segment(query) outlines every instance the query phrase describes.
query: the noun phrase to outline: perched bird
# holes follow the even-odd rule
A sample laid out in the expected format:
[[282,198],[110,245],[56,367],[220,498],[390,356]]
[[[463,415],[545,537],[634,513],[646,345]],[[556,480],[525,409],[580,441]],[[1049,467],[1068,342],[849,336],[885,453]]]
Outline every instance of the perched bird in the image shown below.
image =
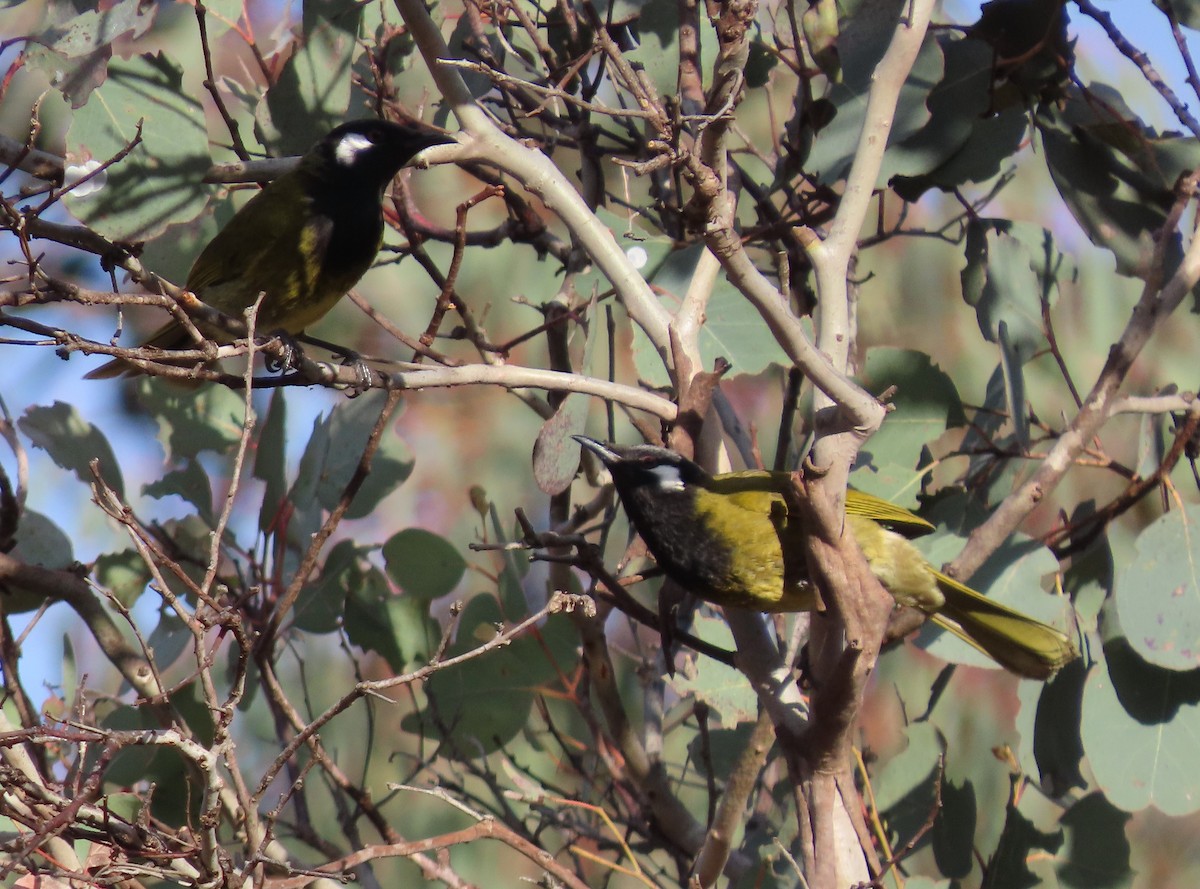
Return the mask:
[[[382,201],[384,191],[398,171],[424,148],[454,141],[447,137],[406,125],[371,119],[342,124],[319,141],[300,159],[299,166],[269,183],[235,214],[199,254],[188,275],[185,287],[210,306],[238,319],[265,292],[255,326],[262,333],[280,331],[297,336],[328,312],[366,274],[381,247],[383,230]],[[145,344],[164,349],[190,348],[193,344],[184,329],[173,321],[156,332]],[[134,366],[117,358],[85,376],[90,379],[114,377],[138,372]],[[201,324],[200,332],[222,343],[231,341],[229,333]]]
[[[574,437],[607,467],[629,518],[662,569],[684,588],[713,603],[770,612],[819,610],[820,596],[808,578],[802,522],[789,514],[783,491],[792,484],[788,474],[756,471],[711,475],[696,464],[667,449],[646,445],[620,447],[583,436]],[[927,612],[935,623],[977,648],[1013,672],[1031,678],[1046,679],[1078,655],[1069,638],[1060,631],[994,601],[934,569],[906,537],[934,531],[933,526],[907,509],[853,489],[847,492],[846,523],[867,558],[872,571],[897,602]]]

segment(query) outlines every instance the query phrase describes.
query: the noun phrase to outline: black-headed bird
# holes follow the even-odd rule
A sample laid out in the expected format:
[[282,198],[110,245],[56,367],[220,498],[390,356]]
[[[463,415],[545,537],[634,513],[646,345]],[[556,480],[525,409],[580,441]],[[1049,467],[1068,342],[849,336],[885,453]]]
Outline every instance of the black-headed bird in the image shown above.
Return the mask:
[[[303,155],[297,167],[270,182],[230,219],[195,259],[184,286],[206,304],[237,320],[264,293],[255,324],[258,331],[299,335],[328,312],[359,281],[372,264],[382,244],[383,226],[382,203],[384,191],[398,171],[426,147],[453,142],[451,138],[410,125],[372,119],[349,122],[334,129]],[[173,320],[151,336],[145,345],[166,349],[185,349],[193,345],[185,329]],[[134,365],[118,358],[87,374],[87,379],[108,378],[138,372]],[[230,342],[229,333],[201,323],[197,329],[217,342]],[[163,363],[185,365],[196,363],[167,360]]]
[[[789,512],[784,491],[792,484],[790,474],[755,471],[711,475],[695,463],[668,449],[647,445],[620,447],[583,436],[574,437],[606,466],[632,524],[663,571],[683,587],[711,603],[769,612],[809,611],[821,608],[820,595],[808,577],[802,520]],[[929,615],[935,624],[953,633],[1018,675],[1045,680],[1078,655],[1070,639],[1058,630],[993,600],[936,570],[906,537],[934,531],[933,526],[909,510],[851,488],[846,495],[846,525],[866,557],[873,573],[899,604],[914,607]]]

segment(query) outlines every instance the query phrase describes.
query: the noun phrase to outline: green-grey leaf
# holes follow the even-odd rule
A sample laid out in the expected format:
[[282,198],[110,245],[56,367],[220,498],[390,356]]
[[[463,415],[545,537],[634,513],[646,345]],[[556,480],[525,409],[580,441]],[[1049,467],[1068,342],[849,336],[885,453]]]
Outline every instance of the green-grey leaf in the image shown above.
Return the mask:
[[590,406],[590,397],[577,393],[567,393],[555,412],[543,425],[535,442],[533,454],[533,475],[539,489],[551,496],[558,494],[570,487],[577,473],[579,465],[580,447],[570,437],[584,431]]
[[284,501],[287,489],[286,472],[286,449],[287,403],[283,388],[273,391],[266,419],[262,425],[254,460],[253,476],[264,482],[263,500],[259,515],[259,529],[264,532],[274,524]]
[[143,491],[147,496],[158,498],[173,495],[180,497],[195,507],[200,517],[211,526],[216,524],[212,506],[212,492],[208,475],[194,458],[189,458],[181,469],[170,471],[159,479],[144,486]]
[[[525,726],[533,703],[535,686],[543,674],[546,658],[537,644],[529,638],[520,638],[508,645],[435,673],[427,683],[427,693],[436,706],[440,721],[447,731],[431,726],[420,727],[421,717],[415,714],[404,721],[406,730],[453,738],[457,743],[444,749],[448,753],[472,758],[497,750],[518,734]],[[451,657],[473,650],[494,636],[497,627],[504,624],[494,597],[479,594],[470,600],[461,618],[459,638],[447,654]]]
[[[789,364],[787,357],[753,306],[728,281],[722,272],[718,272],[705,312],[705,319],[699,335],[701,369],[710,370],[717,358],[726,358],[732,365],[732,375],[757,374],[773,364]],[[702,243],[670,252],[648,278],[660,292],[660,297],[669,313],[677,313],[690,286],[702,254],[707,249]],[[665,371],[658,356],[649,345],[648,341],[642,341],[639,373],[650,373],[649,380],[666,383]]]
[[[306,510],[315,502],[327,511],[335,508],[357,468],[371,432],[377,422],[386,397],[385,393],[375,389],[355,399],[340,403],[325,417],[316,419],[293,486],[292,498],[298,509]],[[371,464],[371,469],[346,513],[347,518],[360,518],[371,513],[379,502],[407,479],[414,465],[404,444],[390,428],[384,432]]]
[[853,484],[860,489],[908,507],[916,507],[922,473],[917,469],[923,448],[949,428],[965,425],[965,415],[959,395],[952,379],[924,353],[890,348],[875,348],[870,351],[860,381],[870,392],[879,393],[892,386],[897,388],[891,403],[895,409],[887,415],[881,428],[860,452]]
[[[1042,297],[1044,285],[1038,269],[1052,276],[1058,266],[1047,254],[1045,247],[1036,240],[1050,237],[1044,230],[1015,225],[1005,220],[973,219],[968,225],[968,261],[962,277],[964,299],[975,308],[980,329],[986,339],[994,343],[1000,343],[1000,324],[1007,325],[1010,347],[1021,362],[1027,361],[1046,344],[1042,316]],[[1031,242],[1041,249],[1037,253]]]
[[1197,740],[1200,735],[1200,669],[1183,672],[1156,667],[1142,660],[1122,636],[1105,643],[1103,650],[1104,661],[1093,667],[1084,691],[1081,732],[1084,749],[1096,781],[1112,805],[1132,813],[1152,804],[1166,815],[1181,816],[1200,810],[1200,774],[1195,767]]
[[[503,564],[499,580],[499,591],[501,610],[512,619],[516,619],[527,612],[528,608],[524,595],[523,580],[529,572],[529,558],[517,558],[517,553],[509,549],[501,550],[501,557]],[[500,520],[495,504],[489,504],[489,518],[492,525],[495,543],[505,544],[517,535],[506,530]]]
[[1048,805],[1035,790],[1031,789],[1023,794],[1018,805],[1008,804],[1006,821],[998,843],[987,864],[987,878],[991,885],[1022,889],[1028,887],[1055,889],[1050,863],[1053,855],[1063,849],[1062,831],[1046,817]]
[[107,185],[82,197],[67,195],[67,206],[75,216],[110,239],[135,241],[151,239],[171,224],[194,219],[207,203],[209,190],[201,181],[210,164],[203,107],[183,83],[182,70],[163,54],[111,60],[107,80],[75,114],[67,139],[68,153],[74,158],[91,158],[103,163],[127,148],[136,134],[138,121],[142,120],[142,141],[122,160],[107,169]]
[[123,480],[118,462],[106,437],[95,425],[84,420],[72,405],[56,402],[49,407],[31,406],[18,421],[19,428],[35,446],[45,451],[58,466],[72,472],[86,485],[91,485],[93,479],[89,466],[92,460],[99,460],[99,471],[105,482],[124,498]]
[[1169,4],[1164,0],[1154,0],[1154,5],[1161,9],[1169,7],[1180,23],[1186,27],[1195,30],[1200,30],[1200,0],[1170,0]]
[[245,404],[242,396],[222,386],[205,385],[193,390],[173,385],[148,377],[142,377],[137,382],[137,398],[158,424],[157,436],[169,460],[193,458],[207,450],[221,455],[230,452],[239,441],[244,424]]
[[100,11],[95,9],[73,12],[63,25],[49,29],[41,35],[41,39],[50,43],[53,49],[70,58],[76,58],[102,49],[108,51],[113,40],[132,30],[135,37],[145,32],[155,20],[155,7],[148,7],[139,0],[121,0]]
[[400,650],[388,603],[394,597],[382,573],[375,569],[371,568],[358,574],[350,588],[345,610],[345,629],[351,642],[367,651],[372,651],[385,659],[394,672],[401,673],[406,669],[408,661],[406,653]]
[[350,100],[351,79],[349,75],[353,61],[361,51],[358,42],[363,5],[350,0],[310,0],[303,4],[302,38],[256,111],[256,118],[269,143],[281,154],[300,154],[306,151],[320,136],[345,119]]
[[977,123],[987,117],[993,73],[994,50],[983,41],[968,39],[951,39],[944,35],[937,42],[944,55],[944,69],[939,80],[929,93],[926,103],[930,114],[928,121],[917,132],[898,144],[894,144],[885,155],[884,166],[888,177],[895,175],[915,176],[930,173],[956,154],[969,139]]
[[1005,386],[1006,402],[1009,415],[1013,421],[1014,435],[1022,450],[1028,451],[1030,444],[1029,418],[1025,409],[1026,397],[1026,388],[1020,347],[1014,343],[1010,335],[1007,321],[1000,320],[997,331]]
[[1088,668],[1083,659],[1076,659],[1064,667],[1049,682],[1024,681],[1017,687],[1021,706],[1017,720],[1020,742],[1017,754],[1025,774],[1042,777],[1043,785],[1056,797],[1063,796],[1072,789],[1088,787],[1080,768],[1083,752],[1080,736],[1081,701]]
[[[13,558],[27,564],[57,570],[67,569],[74,564],[73,550],[70,538],[50,519],[36,511],[24,510],[15,535],[15,544],[9,554]],[[45,591],[35,587],[25,587],[12,582],[6,582],[0,586],[0,612],[12,614],[36,610],[46,599]]]
[[117,553],[104,553],[96,559],[95,574],[98,583],[110,591],[117,600],[127,608],[132,606],[145,590],[151,578],[151,574],[143,559],[136,550],[127,549]]
[[360,564],[363,552],[352,540],[341,540],[327,552],[319,575],[313,578],[302,588],[293,608],[294,625],[299,629],[313,633],[322,634],[331,632],[339,627],[346,609],[347,597],[351,589],[359,589],[364,571]]
[[[709,657],[699,657],[688,661],[683,670],[668,678],[668,683],[680,696],[693,695],[697,699],[706,703],[719,715],[722,726],[729,728],[757,717],[757,697],[743,673]],[[701,614],[694,619],[693,633],[702,639],[727,650],[734,649],[733,637],[725,620]]]
[[[838,111],[832,122],[818,133],[804,167],[828,184],[845,176],[858,145],[865,119],[868,96],[874,70],[890,43],[896,23],[906,0],[889,0],[875,4],[878,8],[869,14],[856,15],[842,31],[837,45],[844,79],[832,87],[828,97]],[[932,90],[942,79],[944,68],[943,51],[937,40],[927,37],[900,94],[892,127],[889,133],[889,145],[894,146],[913,136],[929,121],[930,113],[926,103]],[[897,170],[882,169],[877,184],[881,188]]]
[[[540,428],[533,450],[533,469],[535,481],[543,492],[553,496],[565,491],[572,483],[579,468],[580,446],[570,437],[584,430],[591,402],[590,397],[577,393],[565,393],[554,414]],[[593,351],[601,325],[593,322],[587,329],[587,334],[577,366],[584,374],[590,370]]]
[[[1193,137],[1157,136],[1128,107],[1114,88],[1101,84],[1091,84],[1088,95],[1072,91],[1064,106],[1044,102],[1036,118],[1047,166],[1063,199],[1092,242],[1113,252],[1119,273],[1143,279],[1150,271],[1157,248],[1156,241],[1174,201],[1173,187],[1180,175],[1200,165],[1200,143]],[[1183,253],[1177,237],[1166,245],[1166,268],[1160,271],[1169,278]]]
[[104,10],[81,10],[65,6],[49,6],[47,12],[57,21],[44,29],[27,46],[23,54],[23,62],[29,69],[41,72],[76,110],[86,104],[93,90],[105,82],[113,52],[112,42],[126,34],[133,40],[141,36],[156,22],[159,7],[134,0],[121,0]]
[[388,575],[407,594],[426,600],[435,599],[452,592],[462,579],[466,569],[466,562],[458,549],[443,537],[421,528],[409,528],[396,533],[384,544],[382,550]]
[[1172,670],[1190,670],[1200,667],[1200,569],[1197,564],[1197,555],[1200,551],[1200,505],[1193,505],[1163,515],[1141,533],[1136,541],[1136,556],[1119,573],[1115,590],[1115,600],[1121,626],[1136,652],[1152,664]]
[[902,843],[913,837],[934,811],[935,785],[938,778],[939,759],[945,752],[946,740],[931,722],[911,723],[905,731],[906,744],[900,752],[879,766],[872,781],[877,807],[889,828],[889,840]]
[[[647,0],[641,7],[637,23],[640,44],[624,54],[627,59],[643,68],[661,96],[678,95],[678,72],[679,56],[678,35],[680,22],[677,4],[671,0]],[[701,58],[714,59],[718,48],[716,34],[707,16],[700,14],[699,41]],[[701,66],[706,86],[711,73],[709,66]]]

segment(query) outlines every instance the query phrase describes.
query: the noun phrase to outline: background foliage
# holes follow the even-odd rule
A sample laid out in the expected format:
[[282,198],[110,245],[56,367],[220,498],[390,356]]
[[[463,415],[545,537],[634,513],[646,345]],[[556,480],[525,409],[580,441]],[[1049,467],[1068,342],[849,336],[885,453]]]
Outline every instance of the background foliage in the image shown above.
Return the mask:
[[[4,253],[0,524],[1,874],[111,885],[322,883],[350,871],[366,885],[713,885],[843,885],[873,876],[892,886],[1189,886],[1198,879],[1200,591],[1194,458],[1197,446],[1194,202],[1200,128],[1188,109],[1200,94],[1189,51],[1200,3],[1006,1],[974,6],[928,2],[512,2],[106,3],[91,7],[27,0],[0,10]],[[942,530],[922,543],[934,564],[952,561],[983,591],[1073,632],[1084,655],[1047,684],[1017,680],[930,628],[877,652],[878,632],[841,692],[782,682],[807,632],[826,633],[831,618],[768,620],[699,607],[689,632],[738,657],[735,667],[683,643],[668,674],[655,623],[658,579],[634,583],[647,561],[569,435],[583,430],[624,441],[661,435],[714,466],[795,466],[808,448],[835,478],[918,509]],[[261,158],[294,155],[339,121],[373,114],[420,120],[461,134],[440,165],[396,180],[378,267],[314,332],[376,358],[371,389],[359,393],[353,369],[312,363],[244,390],[245,349],[221,384],[186,389],[149,376],[118,385],[78,377],[161,322],[158,280],[180,283],[198,249],[251,193]],[[835,401],[856,424],[813,423],[815,410]]]

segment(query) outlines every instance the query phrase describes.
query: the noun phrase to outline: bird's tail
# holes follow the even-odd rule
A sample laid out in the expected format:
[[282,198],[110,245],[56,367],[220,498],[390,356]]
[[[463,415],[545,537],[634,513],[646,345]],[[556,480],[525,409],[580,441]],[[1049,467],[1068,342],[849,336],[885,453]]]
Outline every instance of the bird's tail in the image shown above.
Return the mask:
[[[186,348],[191,341],[186,332],[177,322],[171,322],[159,329],[142,346],[154,346],[164,350]],[[141,372],[138,367],[120,358],[116,358],[85,374],[83,378],[90,380],[133,376]],[[196,363],[193,361],[187,361],[188,365]],[[168,359],[162,363],[173,363]]]
[[1028,678],[1047,679],[1078,655],[1070,638],[1060,631],[991,599],[939,572],[933,571],[939,587],[945,597],[945,603],[938,613],[931,615],[934,623],[975,647],[1014,673]]

